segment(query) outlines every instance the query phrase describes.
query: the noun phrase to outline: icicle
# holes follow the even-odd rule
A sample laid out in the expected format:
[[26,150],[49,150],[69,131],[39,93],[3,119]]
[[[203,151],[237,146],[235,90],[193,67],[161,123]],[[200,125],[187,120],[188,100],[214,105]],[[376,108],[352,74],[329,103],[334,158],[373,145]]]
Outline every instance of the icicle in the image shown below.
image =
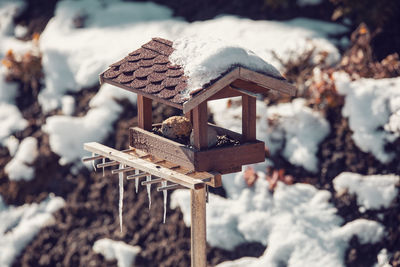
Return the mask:
[[[102,167],[103,177],[105,176],[105,167],[104,166]],[[103,165],[105,162],[105,158],[103,158],[102,161]]]
[[[120,230],[122,234],[122,217],[123,199],[124,190],[123,185],[124,173],[122,172],[120,173],[119,174],[119,212]],[[120,164],[119,167],[119,168],[123,168],[125,167],[124,164]]]
[[[94,171],[96,171],[95,160],[94,161],[93,159],[92,164]],[[95,153],[92,153],[92,157],[96,156],[95,155]]]
[[[167,198],[168,190],[163,190],[164,203],[164,207],[163,222],[165,225],[166,217],[166,210]],[[167,181],[162,181],[162,186],[167,186]]]
[[[135,180],[135,185],[136,193],[138,193],[139,181],[141,179],[137,178]],[[139,174],[139,170],[136,169],[135,172],[135,174]]]
[[[149,211],[151,207],[151,184],[148,184],[146,185],[148,197],[149,203]],[[146,177],[146,181],[151,181],[151,175],[147,175]]]

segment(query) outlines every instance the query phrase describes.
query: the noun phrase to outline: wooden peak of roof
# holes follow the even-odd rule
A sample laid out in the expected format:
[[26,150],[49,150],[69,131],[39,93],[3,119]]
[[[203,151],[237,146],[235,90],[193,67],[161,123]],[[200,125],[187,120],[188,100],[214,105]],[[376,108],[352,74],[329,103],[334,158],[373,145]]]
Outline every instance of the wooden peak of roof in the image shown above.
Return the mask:
[[[265,94],[269,90],[274,90],[294,96],[296,92],[296,88],[284,79],[275,77],[260,73],[238,66],[231,69],[212,82],[193,92],[187,97],[183,93],[187,88],[187,82],[189,78],[184,73],[183,67],[178,65],[174,65],[169,61],[169,57],[174,50],[172,41],[160,38],[153,38],[151,41],[145,44],[140,48],[130,53],[123,59],[112,64],[107,70],[100,74],[100,83],[108,83],[166,104],[183,110],[185,112],[189,111],[201,103],[212,98],[216,94],[220,92],[220,98],[231,96],[260,93]],[[229,93],[221,94],[224,90],[230,91]]]

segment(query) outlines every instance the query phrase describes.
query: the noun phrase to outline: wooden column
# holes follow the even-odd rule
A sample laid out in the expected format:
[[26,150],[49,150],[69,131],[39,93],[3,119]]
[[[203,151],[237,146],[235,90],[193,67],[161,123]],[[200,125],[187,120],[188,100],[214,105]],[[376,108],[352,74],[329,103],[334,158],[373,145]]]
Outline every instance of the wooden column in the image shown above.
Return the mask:
[[256,139],[256,98],[251,96],[245,95],[243,96],[242,97],[242,130],[243,142],[250,141],[255,141]]
[[206,267],[206,190],[204,186],[202,189],[196,189],[198,190],[191,189],[191,267]]
[[194,146],[198,149],[200,150],[208,148],[208,128],[207,121],[208,117],[207,108],[207,102],[203,102],[194,108],[192,113],[193,113],[193,122],[194,142]]
[[185,116],[185,117],[190,120],[190,121],[193,125],[193,111],[191,110],[183,115]]
[[138,122],[138,126],[143,129],[149,131],[151,131],[152,127],[152,100],[144,96],[138,94],[137,101]]

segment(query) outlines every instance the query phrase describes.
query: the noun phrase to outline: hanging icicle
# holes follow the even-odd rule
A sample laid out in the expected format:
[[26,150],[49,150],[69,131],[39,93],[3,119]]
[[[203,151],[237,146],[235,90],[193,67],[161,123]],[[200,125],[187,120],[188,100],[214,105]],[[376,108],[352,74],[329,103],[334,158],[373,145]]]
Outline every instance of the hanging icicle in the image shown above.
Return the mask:
[[[92,160],[92,164],[94,171],[96,171],[95,160]],[[94,153],[92,153],[92,157],[95,157],[96,154]]]
[[[119,174],[119,212],[120,230],[122,234],[122,216],[123,202],[123,198],[124,190],[123,185],[124,173],[122,172],[120,173]],[[120,164],[119,167],[119,168],[123,168],[125,167],[124,164]]]
[[[148,198],[149,204],[149,211],[151,207],[151,184],[148,184],[146,185]],[[151,181],[151,175],[147,175],[146,177],[146,181]]]
[[[164,206],[163,221],[164,225],[165,224],[166,218],[166,210],[167,198],[168,190],[163,190]],[[162,187],[167,186],[167,181],[162,181],[162,186],[164,186]]]
[[[138,192],[139,184],[139,180],[141,179],[137,178],[135,180],[135,188],[137,194]],[[138,175],[140,171],[137,169],[135,171],[135,176],[137,173]]]
[[[103,166],[102,168],[103,178],[105,175],[105,167]],[[102,161],[103,165],[105,163],[105,158],[103,158]]]

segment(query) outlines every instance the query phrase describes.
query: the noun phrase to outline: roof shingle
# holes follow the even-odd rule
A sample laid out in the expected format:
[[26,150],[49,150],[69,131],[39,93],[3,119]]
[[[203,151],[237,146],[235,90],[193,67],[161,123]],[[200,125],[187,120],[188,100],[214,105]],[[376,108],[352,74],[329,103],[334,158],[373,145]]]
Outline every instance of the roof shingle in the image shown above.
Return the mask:
[[163,99],[169,99],[174,103],[182,104],[186,99],[182,99],[181,92],[185,90],[187,77],[184,76],[184,72],[180,66],[175,66],[171,64],[168,57],[173,51],[172,42],[161,38],[153,38],[151,41],[145,44],[140,48],[130,53],[123,59],[111,65],[110,68],[101,74],[102,79],[111,81],[115,83],[122,84],[126,87],[142,91],[148,94],[152,94]]

